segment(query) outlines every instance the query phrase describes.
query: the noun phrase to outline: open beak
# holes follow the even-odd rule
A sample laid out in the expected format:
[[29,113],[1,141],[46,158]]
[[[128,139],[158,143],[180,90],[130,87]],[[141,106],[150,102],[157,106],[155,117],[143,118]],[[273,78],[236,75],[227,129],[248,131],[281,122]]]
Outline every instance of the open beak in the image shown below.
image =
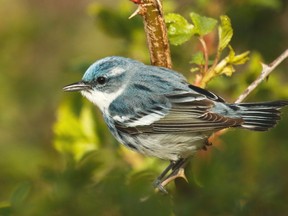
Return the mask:
[[91,85],[88,84],[83,82],[84,81],[81,81],[79,82],[67,85],[64,87],[63,88],[64,91],[78,91],[87,90],[91,89]]

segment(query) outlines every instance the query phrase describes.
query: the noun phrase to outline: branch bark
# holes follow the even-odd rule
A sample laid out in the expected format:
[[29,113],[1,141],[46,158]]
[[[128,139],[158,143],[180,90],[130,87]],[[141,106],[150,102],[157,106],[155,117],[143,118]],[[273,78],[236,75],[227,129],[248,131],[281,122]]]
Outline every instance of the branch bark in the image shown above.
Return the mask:
[[162,8],[162,4],[161,0],[131,0],[138,5],[138,9],[129,17],[131,18],[139,13],[143,18],[144,25],[146,36],[148,46],[150,55],[150,60],[152,65],[165,67],[168,68],[172,68],[172,64],[170,52],[170,48],[168,40],[166,25],[164,20]]

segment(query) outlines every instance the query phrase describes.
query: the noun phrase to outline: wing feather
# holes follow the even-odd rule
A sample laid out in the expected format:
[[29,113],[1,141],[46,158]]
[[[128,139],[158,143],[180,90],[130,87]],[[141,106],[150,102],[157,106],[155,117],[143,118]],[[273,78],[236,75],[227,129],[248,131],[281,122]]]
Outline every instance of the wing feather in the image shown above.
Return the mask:
[[[166,96],[171,103],[171,108],[168,110],[162,107],[151,108],[151,110],[147,110],[140,115],[139,114],[135,117],[129,119],[129,124],[122,122],[115,122],[115,126],[119,131],[133,135],[141,133],[183,133],[211,131],[211,132],[228,127],[233,127],[241,125],[244,121],[240,118],[233,118],[212,112],[211,110],[215,105],[214,101],[204,96],[198,94],[187,92],[180,94]],[[141,119],[150,120],[148,121],[141,121]]]

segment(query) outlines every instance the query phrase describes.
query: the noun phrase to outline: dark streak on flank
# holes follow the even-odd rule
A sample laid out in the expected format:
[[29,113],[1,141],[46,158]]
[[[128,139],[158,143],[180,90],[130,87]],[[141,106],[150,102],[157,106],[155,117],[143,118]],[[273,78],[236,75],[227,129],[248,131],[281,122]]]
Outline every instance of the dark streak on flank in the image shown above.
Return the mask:
[[134,144],[129,143],[125,144],[130,148],[136,150],[138,149],[133,145]]
[[141,84],[134,84],[134,86],[135,88],[149,92],[151,92],[153,91],[149,88]]

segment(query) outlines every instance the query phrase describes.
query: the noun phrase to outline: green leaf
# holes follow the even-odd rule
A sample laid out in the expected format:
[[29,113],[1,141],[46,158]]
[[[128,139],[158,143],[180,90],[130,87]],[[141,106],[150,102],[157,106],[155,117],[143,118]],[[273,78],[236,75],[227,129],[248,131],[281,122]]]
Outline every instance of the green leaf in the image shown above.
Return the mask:
[[230,42],[232,38],[233,34],[233,30],[231,24],[231,22],[228,16],[222,16],[220,17],[221,23],[218,30],[219,38],[218,52],[222,52],[227,46]]
[[165,21],[167,25],[167,29],[170,42],[174,45],[180,45],[184,43],[190,39],[193,34],[193,30],[194,26],[188,22],[185,18],[178,14],[172,13],[170,13],[165,16]]
[[229,62],[234,65],[240,65],[245,63],[249,60],[249,56],[250,52],[248,51],[242,53],[238,55],[235,55],[235,53],[231,46],[229,46],[230,51],[229,54]]
[[199,36],[203,36],[211,32],[212,32],[215,27],[217,23],[217,20],[215,19],[203,16],[198,15],[200,14],[194,13],[190,13],[190,17],[194,25],[193,34]]
[[54,131],[55,135],[54,144],[55,148],[60,152],[72,155],[75,160],[78,161],[88,152],[97,149],[97,145],[99,142],[97,137],[95,134],[96,126],[93,120],[91,105],[84,103],[78,115],[73,112],[71,103],[64,101],[60,106],[57,113],[58,119],[54,126]]
[[230,64],[226,66],[225,66],[221,72],[221,74],[223,74],[227,76],[231,76],[235,71],[234,67],[232,67],[234,66]]
[[235,54],[235,52],[231,46],[228,46],[230,50],[229,54],[222,60],[218,63],[214,69],[215,70],[215,74],[223,74],[229,76],[231,76],[234,71],[235,73],[234,65],[238,65],[246,63],[249,58],[249,51],[247,51],[238,55]]
[[192,64],[202,65],[205,64],[205,60],[204,57],[203,52],[199,52],[195,53],[192,57],[192,58],[190,62]]

